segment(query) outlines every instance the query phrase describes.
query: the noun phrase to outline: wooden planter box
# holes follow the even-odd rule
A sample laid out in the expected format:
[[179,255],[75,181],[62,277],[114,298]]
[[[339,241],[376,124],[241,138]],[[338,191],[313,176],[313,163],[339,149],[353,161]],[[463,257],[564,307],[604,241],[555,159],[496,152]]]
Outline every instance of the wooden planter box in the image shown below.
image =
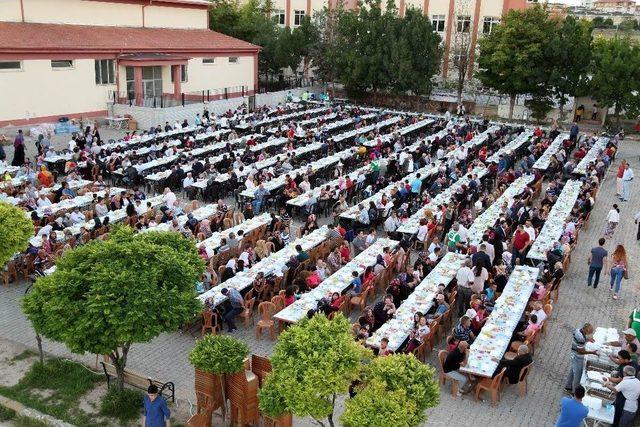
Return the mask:
[[[213,405],[213,411],[223,407],[223,391],[221,387],[225,385],[225,379],[223,375],[220,375],[209,373],[195,369],[195,390],[197,396],[201,395],[205,396],[205,400],[210,400],[209,403]],[[202,399],[198,398],[198,410],[200,411],[205,404],[205,402],[201,402]]]
[[293,427],[292,418],[292,414],[288,413],[274,419],[266,416],[264,416],[264,427]]

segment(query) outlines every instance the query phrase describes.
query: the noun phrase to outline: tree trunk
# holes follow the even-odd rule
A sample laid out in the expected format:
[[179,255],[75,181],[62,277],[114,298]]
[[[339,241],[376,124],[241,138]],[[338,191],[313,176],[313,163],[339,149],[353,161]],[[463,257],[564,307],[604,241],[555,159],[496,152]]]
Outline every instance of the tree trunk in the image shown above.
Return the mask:
[[332,410],[327,417],[328,422],[330,427],[334,427],[333,414],[334,416],[335,406],[336,395],[334,392],[332,400]]
[[39,355],[39,359],[41,364],[44,363],[44,355],[42,343],[42,339],[40,335],[36,333],[36,338]]
[[559,116],[560,122],[563,122],[565,118],[564,117],[564,106],[565,104],[562,97],[561,98],[559,105]]
[[509,112],[508,120],[509,118],[510,122],[513,118],[513,113],[515,105],[516,99],[516,95],[510,95]]
[[620,126],[620,114],[621,110],[618,103],[616,103],[615,108],[615,112],[616,126],[619,130]]
[[226,419],[226,411],[227,413],[225,386],[225,375],[223,374],[219,374],[221,391],[222,395],[222,423],[224,426]]
[[121,356],[117,349],[109,355],[110,358],[116,370],[117,378],[117,386],[119,390],[124,390],[124,374],[126,366],[128,353],[131,344],[127,343],[122,346],[122,352]]

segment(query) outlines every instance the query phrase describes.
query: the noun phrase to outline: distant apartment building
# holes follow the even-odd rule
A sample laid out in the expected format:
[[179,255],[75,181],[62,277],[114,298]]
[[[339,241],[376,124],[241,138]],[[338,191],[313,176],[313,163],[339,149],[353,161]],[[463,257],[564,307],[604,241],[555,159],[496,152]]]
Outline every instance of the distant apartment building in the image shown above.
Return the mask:
[[592,7],[599,10],[614,12],[621,12],[634,13],[638,8],[635,0],[594,0]]
[[[417,8],[425,15],[430,17],[434,28],[442,36],[445,55],[443,59],[442,70],[442,77],[447,78],[451,68],[455,63],[455,57],[456,33],[465,33],[469,39],[471,56],[475,56],[477,41],[482,35],[490,33],[495,25],[499,23],[503,14],[513,9],[521,10],[539,2],[535,0],[394,0],[401,16],[405,15],[407,8]],[[340,4],[340,0],[274,0],[272,17],[280,25],[293,27],[300,26],[305,16],[310,16],[326,7],[335,8]],[[347,10],[357,8],[357,0],[345,0],[341,2]],[[469,70],[470,75],[473,71],[473,64]],[[475,58],[471,58],[472,65]]]

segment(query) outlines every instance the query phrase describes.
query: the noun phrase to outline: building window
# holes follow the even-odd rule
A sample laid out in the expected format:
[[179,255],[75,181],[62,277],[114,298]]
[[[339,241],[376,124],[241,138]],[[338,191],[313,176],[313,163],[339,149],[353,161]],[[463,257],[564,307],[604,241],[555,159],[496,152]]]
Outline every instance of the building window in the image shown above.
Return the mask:
[[445,15],[433,15],[432,20],[432,25],[434,29],[434,31],[439,32],[444,32],[445,30]]
[[462,32],[466,33],[470,32],[471,22],[471,17],[469,16],[458,16],[457,19],[457,32]]
[[275,9],[277,10],[273,10],[273,13],[272,18],[277,25],[281,25],[284,26],[285,24],[285,11],[281,9]]
[[73,60],[52,60],[51,63],[51,67],[54,69],[69,69],[73,68]]
[[294,26],[298,26],[301,25],[304,19],[305,15],[305,11],[303,10],[295,10],[294,13]]
[[104,84],[115,84],[114,60],[95,60],[95,81],[97,85]]
[[483,34],[487,34],[491,33],[493,29],[496,25],[500,24],[500,18],[494,17],[484,17],[483,24]]
[[237,57],[229,57],[229,63],[234,63],[234,64],[239,62],[239,58]]
[[203,58],[202,61],[203,64],[207,65],[211,65],[215,64],[215,58]]
[[20,61],[0,61],[0,71],[18,71],[22,70],[22,62]]
[[[188,70],[187,65],[181,65],[181,82],[183,83],[188,82]],[[171,82],[174,82],[173,68],[171,71]]]

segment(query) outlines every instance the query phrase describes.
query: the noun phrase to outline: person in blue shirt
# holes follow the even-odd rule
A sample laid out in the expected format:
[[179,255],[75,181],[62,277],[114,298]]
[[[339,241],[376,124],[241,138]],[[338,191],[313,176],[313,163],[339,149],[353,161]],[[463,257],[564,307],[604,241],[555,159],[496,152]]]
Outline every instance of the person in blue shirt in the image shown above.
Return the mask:
[[353,271],[352,274],[353,278],[350,284],[353,286],[353,292],[358,295],[361,291],[362,285],[362,281],[357,271]]
[[143,427],[170,427],[170,417],[171,413],[164,398],[159,395],[157,385],[150,385],[147,390],[147,394],[143,399],[144,406]]
[[411,192],[413,196],[416,196],[420,194],[421,186],[422,184],[421,175],[419,172],[411,184]]
[[585,389],[581,386],[577,386],[575,389],[573,398],[568,397],[566,396],[561,399],[561,410],[560,415],[555,425],[557,427],[578,427],[582,426],[583,420],[587,417],[589,410],[581,401],[585,394]]

